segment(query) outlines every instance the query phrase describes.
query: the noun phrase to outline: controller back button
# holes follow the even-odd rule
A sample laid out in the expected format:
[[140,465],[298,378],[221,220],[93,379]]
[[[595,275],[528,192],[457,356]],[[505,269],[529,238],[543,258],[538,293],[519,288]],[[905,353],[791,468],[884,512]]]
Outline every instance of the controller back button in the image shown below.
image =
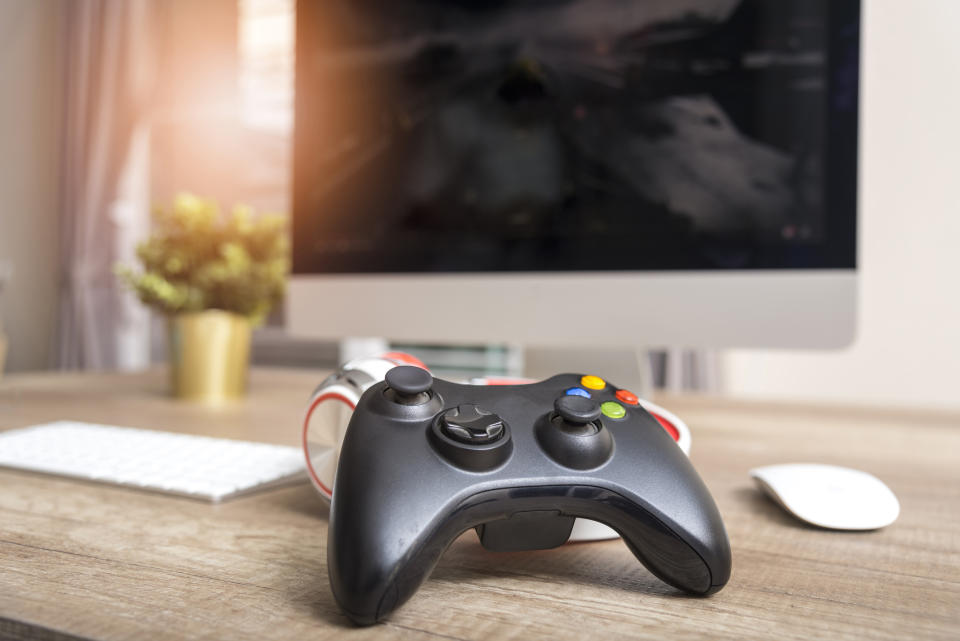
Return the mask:
[[609,401],[603,403],[601,406],[601,411],[603,415],[613,419],[622,419],[626,414],[626,409],[617,402]]

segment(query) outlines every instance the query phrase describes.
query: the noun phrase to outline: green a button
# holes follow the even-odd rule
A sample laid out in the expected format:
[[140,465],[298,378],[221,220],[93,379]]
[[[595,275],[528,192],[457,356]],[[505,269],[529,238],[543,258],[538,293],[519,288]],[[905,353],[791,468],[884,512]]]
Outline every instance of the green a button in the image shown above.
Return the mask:
[[624,407],[618,403],[612,401],[602,402],[601,409],[602,414],[610,418],[618,419],[622,418],[626,415],[626,411]]

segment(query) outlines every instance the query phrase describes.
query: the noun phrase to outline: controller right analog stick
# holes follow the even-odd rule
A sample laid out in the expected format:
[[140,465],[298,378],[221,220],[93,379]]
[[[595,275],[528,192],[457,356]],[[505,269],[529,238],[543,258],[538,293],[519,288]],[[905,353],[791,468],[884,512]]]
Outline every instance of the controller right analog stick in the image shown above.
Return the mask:
[[539,422],[535,429],[535,434],[538,444],[549,457],[561,465],[570,468],[584,470],[598,467],[607,461],[613,453],[613,440],[609,430],[605,428],[600,420],[601,406],[591,399],[575,395],[563,395],[554,401],[554,412]]
[[601,406],[591,399],[576,395],[565,395],[556,399],[554,406],[556,413],[555,417],[551,421],[557,428],[572,434],[582,435],[586,436],[598,433],[602,426],[597,422],[601,415]]

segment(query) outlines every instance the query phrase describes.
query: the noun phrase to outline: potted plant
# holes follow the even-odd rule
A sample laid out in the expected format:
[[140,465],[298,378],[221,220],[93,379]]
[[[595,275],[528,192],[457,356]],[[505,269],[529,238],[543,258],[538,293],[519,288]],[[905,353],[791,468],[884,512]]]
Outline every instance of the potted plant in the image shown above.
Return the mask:
[[141,301],[167,316],[171,390],[176,397],[197,400],[218,401],[243,396],[246,388],[252,327],[262,322],[273,306],[283,298],[289,266],[289,246],[285,218],[277,215],[254,216],[251,208],[238,206],[227,216],[222,216],[216,203],[190,194],[177,195],[172,209],[156,211],[154,233],[136,248],[142,271],[120,266],[118,274],[137,294]]

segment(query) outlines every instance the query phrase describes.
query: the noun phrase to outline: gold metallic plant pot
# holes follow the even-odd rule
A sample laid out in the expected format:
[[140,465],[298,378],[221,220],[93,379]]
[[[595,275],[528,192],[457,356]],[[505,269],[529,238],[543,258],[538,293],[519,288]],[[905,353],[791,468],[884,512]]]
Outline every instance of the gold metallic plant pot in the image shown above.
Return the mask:
[[174,315],[168,318],[168,336],[171,392],[176,398],[215,403],[243,397],[246,391],[251,337],[251,324],[247,317],[219,310]]

